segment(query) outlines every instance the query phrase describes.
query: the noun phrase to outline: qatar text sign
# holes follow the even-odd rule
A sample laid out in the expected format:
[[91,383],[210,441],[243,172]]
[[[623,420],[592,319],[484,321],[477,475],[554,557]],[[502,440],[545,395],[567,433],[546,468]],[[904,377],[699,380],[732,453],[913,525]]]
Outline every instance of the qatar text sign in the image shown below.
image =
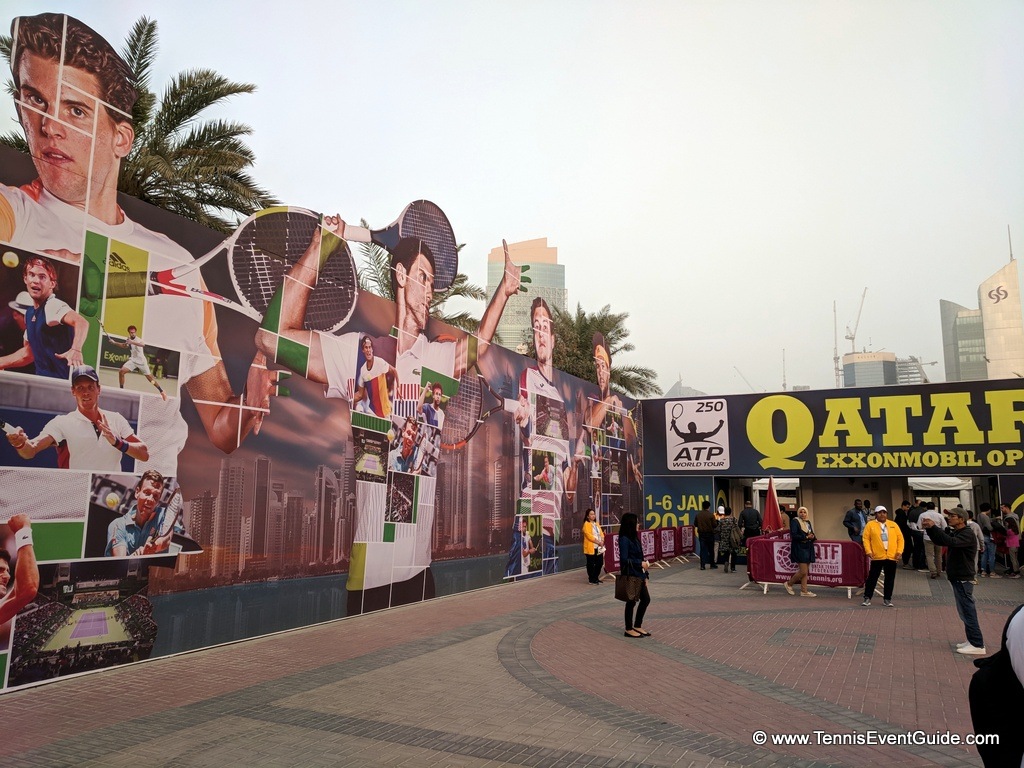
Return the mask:
[[685,473],[722,476],[793,475],[797,476],[918,475],[1021,473],[1024,468],[1024,386],[1017,380],[1006,380],[745,395],[706,399],[644,401],[644,422],[653,426],[646,433],[645,474],[650,477],[679,475]]

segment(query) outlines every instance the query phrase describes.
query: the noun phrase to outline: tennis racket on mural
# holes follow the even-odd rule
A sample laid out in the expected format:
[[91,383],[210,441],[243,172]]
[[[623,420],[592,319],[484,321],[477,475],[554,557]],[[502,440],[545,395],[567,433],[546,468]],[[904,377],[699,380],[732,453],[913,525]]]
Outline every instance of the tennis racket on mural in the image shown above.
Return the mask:
[[448,450],[456,450],[465,446],[489,416],[504,409],[506,399],[493,389],[474,365],[460,376],[458,389],[445,410],[445,417],[441,432],[441,447]]
[[394,222],[383,229],[373,230],[358,226],[346,225],[344,233],[345,239],[354,242],[373,243],[393,253],[401,239],[410,237],[424,240],[434,257],[434,291],[448,290],[458,272],[458,250],[453,230],[447,217],[437,205],[427,200],[419,200],[409,204]]
[[0,429],[6,434],[13,434],[17,432],[20,428],[20,427],[10,424],[0,418]]
[[[152,295],[171,295],[194,298],[223,306],[261,321],[269,303],[280,288],[287,273],[304,252],[321,220],[320,215],[307,209],[292,207],[276,207],[260,211],[245,219],[230,237],[195,261],[172,269],[149,272],[109,272],[107,283],[107,299]],[[354,262],[346,244],[340,239],[322,268],[306,309],[305,327],[312,330],[334,331],[347,321],[355,308],[358,294],[358,281]],[[225,254],[230,275],[238,300],[183,283],[182,279],[221,255]]]
[[166,551],[170,543],[175,527],[180,525],[183,516],[184,502],[180,489],[176,489],[164,509],[163,516],[157,529],[151,534],[144,547],[151,547],[158,542],[164,542],[162,551]]

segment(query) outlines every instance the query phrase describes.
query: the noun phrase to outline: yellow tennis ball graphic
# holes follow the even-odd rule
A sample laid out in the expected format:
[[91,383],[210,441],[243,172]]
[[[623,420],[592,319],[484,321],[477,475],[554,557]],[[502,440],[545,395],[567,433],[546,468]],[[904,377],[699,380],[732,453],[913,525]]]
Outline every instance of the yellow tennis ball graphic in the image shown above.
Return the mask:
[[18,255],[12,251],[8,251],[3,254],[2,261],[4,265],[10,268],[14,268],[18,266],[19,260]]
[[118,505],[120,501],[120,496],[116,493],[112,492],[107,495],[106,500],[106,505],[111,509],[115,509]]

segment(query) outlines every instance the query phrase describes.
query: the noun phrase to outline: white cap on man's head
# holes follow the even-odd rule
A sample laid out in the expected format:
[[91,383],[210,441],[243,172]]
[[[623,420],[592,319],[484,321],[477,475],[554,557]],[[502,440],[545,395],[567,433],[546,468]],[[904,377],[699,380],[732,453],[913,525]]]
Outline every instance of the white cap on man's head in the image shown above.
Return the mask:
[[882,512],[887,512],[888,511],[886,507],[882,505],[879,505],[875,507],[874,511],[875,513]]

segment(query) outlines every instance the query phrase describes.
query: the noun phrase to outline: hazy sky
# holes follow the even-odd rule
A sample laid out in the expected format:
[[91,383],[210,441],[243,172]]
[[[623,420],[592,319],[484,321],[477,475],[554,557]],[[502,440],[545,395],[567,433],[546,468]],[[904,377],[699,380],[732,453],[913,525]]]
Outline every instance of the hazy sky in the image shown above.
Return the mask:
[[[484,284],[487,252],[499,243],[546,236],[565,265],[570,304],[628,312],[636,352],[618,361],[651,366],[666,390],[676,379],[712,394],[751,391],[781,389],[785,348],[787,386],[833,387],[833,300],[838,305],[839,353],[851,350],[844,336],[868,287],[856,347],[922,357],[933,380],[943,380],[938,302],[941,297],[975,308],[977,285],[1008,260],[1007,226],[1024,254],[1024,5],[1013,2],[731,2],[558,0],[389,2],[79,2],[6,2],[6,16],[52,11],[73,14],[120,46],[133,21],[144,14],[158,20],[161,46],[156,84],[185,68],[207,67],[260,88],[218,113],[252,125],[257,179],[283,201],[384,225],[412,199],[429,198],[445,209],[464,248],[460,269]],[[6,132],[14,112],[4,99],[0,125]]]

